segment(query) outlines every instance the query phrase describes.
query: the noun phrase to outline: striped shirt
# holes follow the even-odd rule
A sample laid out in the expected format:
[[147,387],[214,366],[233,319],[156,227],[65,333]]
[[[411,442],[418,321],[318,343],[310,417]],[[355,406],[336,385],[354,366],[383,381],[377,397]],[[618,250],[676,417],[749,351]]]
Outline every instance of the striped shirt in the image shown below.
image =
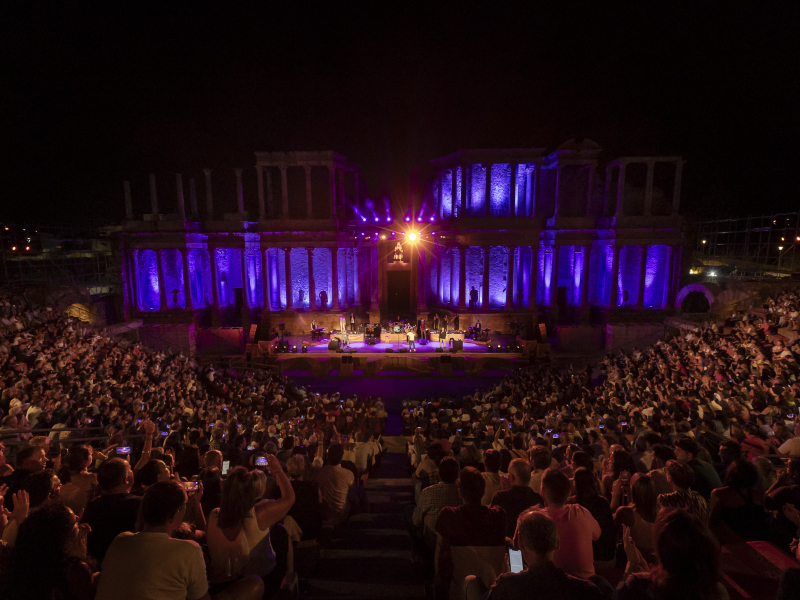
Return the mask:
[[698,493],[690,490],[681,490],[667,494],[661,494],[657,500],[659,507],[664,509],[673,508],[684,509],[697,517],[705,523],[708,523],[709,513],[708,505],[705,499]]

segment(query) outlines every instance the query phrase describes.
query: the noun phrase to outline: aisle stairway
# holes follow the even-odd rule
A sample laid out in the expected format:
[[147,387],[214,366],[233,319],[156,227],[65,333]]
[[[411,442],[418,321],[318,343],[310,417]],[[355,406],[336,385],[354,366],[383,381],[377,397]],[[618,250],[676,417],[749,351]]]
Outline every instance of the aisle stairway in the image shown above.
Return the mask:
[[[424,581],[418,565],[412,563],[411,541],[405,526],[403,512],[405,506],[413,502],[413,493],[406,469],[406,454],[402,451],[385,454],[376,477],[365,482],[365,488],[372,510],[368,513],[353,515],[338,531],[326,534],[320,541],[320,561],[300,582],[301,598],[312,600],[337,598],[402,600],[424,600],[426,596]],[[400,444],[390,444],[390,450],[399,449]]]

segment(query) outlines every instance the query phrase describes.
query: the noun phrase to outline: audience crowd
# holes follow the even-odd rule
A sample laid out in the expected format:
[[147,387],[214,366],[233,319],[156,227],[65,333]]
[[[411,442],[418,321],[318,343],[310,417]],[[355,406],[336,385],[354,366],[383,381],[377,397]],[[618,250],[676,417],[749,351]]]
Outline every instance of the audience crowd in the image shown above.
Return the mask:
[[720,545],[765,540],[794,555],[800,535],[800,430],[797,401],[800,396],[800,342],[777,335],[778,327],[797,328],[800,294],[785,293],[748,313],[733,313],[727,322],[690,331],[641,349],[607,355],[599,365],[565,369],[532,368],[518,372],[487,392],[456,399],[408,400],[402,410],[416,503],[405,512],[417,553],[435,576],[441,597],[538,598],[728,598],[719,570]]

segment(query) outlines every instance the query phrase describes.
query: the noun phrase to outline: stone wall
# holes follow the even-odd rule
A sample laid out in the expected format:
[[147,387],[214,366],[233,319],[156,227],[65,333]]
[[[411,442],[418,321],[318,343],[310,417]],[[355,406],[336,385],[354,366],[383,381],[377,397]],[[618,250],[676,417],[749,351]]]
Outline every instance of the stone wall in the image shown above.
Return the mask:
[[197,347],[197,351],[202,354],[240,354],[244,352],[244,330],[240,327],[212,327],[208,328],[197,328],[196,333]]
[[169,349],[176,354],[181,352],[188,356],[195,356],[197,349],[197,339],[195,325],[144,325],[139,328],[139,333],[140,339],[144,346],[159,351],[165,351]]

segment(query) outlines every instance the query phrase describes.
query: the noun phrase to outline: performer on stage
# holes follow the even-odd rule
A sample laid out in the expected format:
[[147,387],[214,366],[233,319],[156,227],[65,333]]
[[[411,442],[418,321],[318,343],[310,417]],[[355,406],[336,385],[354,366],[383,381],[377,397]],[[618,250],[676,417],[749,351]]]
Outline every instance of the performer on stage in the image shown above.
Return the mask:
[[317,328],[317,325],[315,320],[312,320],[311,325],[311,327],[312,339],[313,337]]
[[447,322],[444,317],[440,321],[439,338],[440,348],[444,349],[446,346],[448,328],[447,327]]
[[350,326],[350,331],[354,332],[356,331],[355,322],[354,313],[351,312],[350,318],[350,322],[351,328]]
[[416,351],[415,344],[416,335],[414,329],[409,327],[407,331],[407,339],[409,346],[409,351],[414,352]]
[[432,330],[434,331],[438,331],[439,329],[439,318],[438,314],[434,314],[432,321]]
[[460,331],[460,318],[457,312],[456,313],[454,319],[454,328],[456,331]]
[[470,309],[475,309],[477,305],[478,301],[478,292],[477,290],[473,285],[470,291],[470,299],[469,301],[470,305]]
[[340,332],[345,332],[346,330],[346,319],[344,315],[345,314],[340,314],[339,319]]

